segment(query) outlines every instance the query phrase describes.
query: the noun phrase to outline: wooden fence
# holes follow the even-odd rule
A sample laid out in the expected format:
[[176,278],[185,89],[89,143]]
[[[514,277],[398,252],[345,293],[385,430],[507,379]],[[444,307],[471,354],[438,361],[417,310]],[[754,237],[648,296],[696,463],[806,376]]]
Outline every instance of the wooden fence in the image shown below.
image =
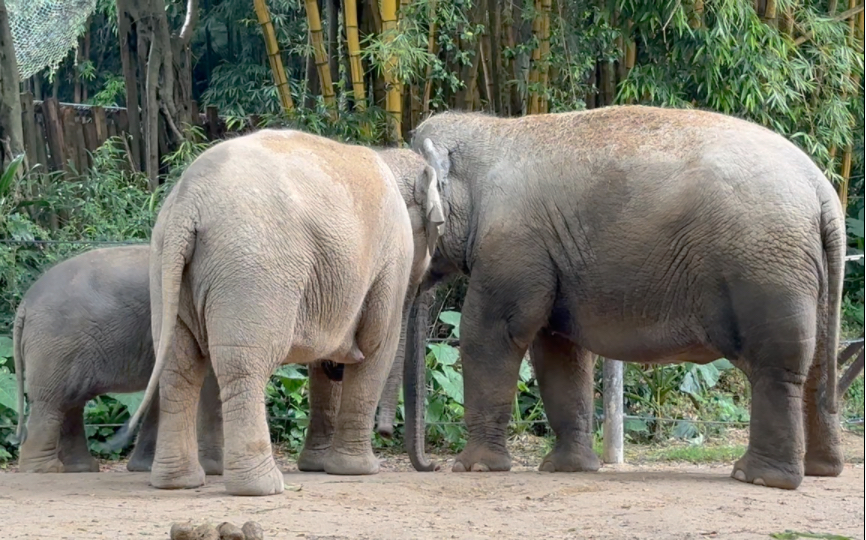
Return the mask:
[[[32,93],[24,93],[21,98],[25,151],[31,168],[38,166],[41,171],[73,171],[82,172],[93,165],[91,154],[110,137],[121,136],[129,154],[131,141],[127,111],[122,107],[105,107],[82,104],[61,103],[52,97],[43,101],[34,100]],[[226,136],[226,120],[218,115],[217,107],[208,107],[204,113],[199,113],[197,104],[193,103],[193,116],[196,125],[202,128],[208,140],[217,140]],[[163,137],[159,138],[160,159],[168,150]],[[237,133],[247,131],[251,125],[248,121]]]

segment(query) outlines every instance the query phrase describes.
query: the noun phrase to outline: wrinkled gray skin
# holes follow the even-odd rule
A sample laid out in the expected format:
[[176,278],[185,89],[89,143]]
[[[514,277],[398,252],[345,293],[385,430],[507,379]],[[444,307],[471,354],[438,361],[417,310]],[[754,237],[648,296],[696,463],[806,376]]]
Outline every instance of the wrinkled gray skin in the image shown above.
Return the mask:
[[[148,268],[149,246],[126,246],[92,250],[66,260],[52,267],[31,286],[18,308],[13,333],[13,344],[19,394],[19,411],[24,411],[24,385],[26,376],[31,413],[27,423],[19,422],[18,438],[21,443],[19,465],[20,472],[99,472],[99,464],[89,453],[83,422],[83,408],[88,400],[109,392],[127,393],[145,390],[154,365],[154,352],[152,344]],[[202,388],[198,422],[199,458],[207,474],[222,474],[222,421],[216,380],[211,372]],[[159,404],[155,402],[149,410],[127,466],[130,471],[150,471],[156,443]]]
[[[156,364],[143,401],[128,425],[133,430],[159,384],[161,420],[150,484],[163,489],[199,487],[205,480],[197,456],[191,416],[206,367],[203,356],[208,354],[220,385],[225,433],[224,472],[226,491],[235,495],[269,495],[283,492],[283,477],[272,456],[263,393],[268,378],[280,364],[291,363],[311,364],[311,408],[324,414],[311,419],[311,429],[298,468],[337,474],[371,474],[379,471],[370,439],[377,404],[397,349],[408,283],[419,280],[429,262],[428,245],[435,245],[443,218],[436,180],[431,167],[423,167],[411,189],[402,191],[388,165],[372,150],[296,131],[265,130],[219,143],[202,154],[190,165],[163,205],[152,234],[150,270]],[[328,379],[319,361],[345,363],[341,386]],[[334,411],[339,390],[339,409]]]
[[417,128],[411,144],[434,168],[441,184],[447,223],[429,272],[431,282],[456,270],[470,275],[460,327],[468,443],[456,460],[453,471],[499,471],[511,468],[505,435],[521,359],[529,346],[547,415],[558,441],[539,467],[546,471],[594,471],[600,466],[591,446],[592,354],[638,363],[709,362],[724,356],[746,373],[752,388],[750,439],[747,451],[735,464],[731,475],[739,481],[794,490],[806,475],[837,476],[842,470],[835,384],[835,366],[845,246],[844,218],[836,192],[810,158],[784,138],[755,124],[710,112],[625,106],[503,120],[477,114],[446,113],[431,117]]

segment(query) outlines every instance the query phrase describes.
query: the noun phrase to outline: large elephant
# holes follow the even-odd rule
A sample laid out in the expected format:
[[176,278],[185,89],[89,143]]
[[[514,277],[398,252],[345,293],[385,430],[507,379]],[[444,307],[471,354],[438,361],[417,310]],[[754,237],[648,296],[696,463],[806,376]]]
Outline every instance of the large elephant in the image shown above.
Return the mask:
[[739,481],[795,490],[805,475],[838,476],[843,468],[837,412],[835,365],[846,238],[843,211],[832,185],[805,153],[781,136],[753,123],[711,112],[624,105],[587,111],[502,119],[481,114],[447,113],[432,116],[417,127],[411,144],[435,170],[441,184],[446,226],[430,268],[430,282],[457,271],[470,275],[460,327],[468,443],[456,460],[453,471],[498,471],[510,469],[506,432],[521,359],[529,347],[549,422],[558,439],[540,466],[545,471],[594,471],[600,466],[591,446],[592,353],[625,361],[646,363],[709,362],[724,356],[746,373],[752,388],[750,438],[747,451],[735,464],[731,475]]
[[[23,419],[25,372],[28,385],[31,413],[27,423],[20,419],[17,437],[20,445],[19,470],[23,472],[99,472],[99,465],[89,452],[83,422],[83,409],[88,400],[108,392],[135,392],[145,389],[154,365],[151,325],[148,268],[149,246],[126,246],[92,250],[63,261],[45,272],[28,290],[18,308],[13,329],[13,349],[18,385],[19,410]],[[208,474],[222,475],[222,422],[216,378],[210,372],[201,391],[198,423],[199,459]],[[150,471],[156,443],[159,404],[155,401],[148,411],[127,467],[130,471]]]
[[334,400],[337,389],[322,370],[320,361],[344,364],[338,412],[311,420],[314,432],[332,432],[301,457],[302,469],[338,474],[372,474],[379,470],[370,442],[376,406],[397,349],[407,288],[424,274],[443,221],[436,176],[420,159],[413,160],[412,189],[402,191],[387,161],[373,150],[291,130],[263,130],[219,143],[202,154],[190,165],[161,208],[152,236],[150,270],[156,364],[141,407],[130,420],[128,429],[133,430],[159,384],[161,420],[150,484],[159,488],[194,488],[206,481],[197,459],[193,412],[206,365],[202,356],[208,355],[219,383],[225,432],[224,471],[226,491],[236,495],[269,495],[284,491],[283,477],[272,456],[264,404],[264,386],[275,368],[284,363],[311,364],[311,402]]

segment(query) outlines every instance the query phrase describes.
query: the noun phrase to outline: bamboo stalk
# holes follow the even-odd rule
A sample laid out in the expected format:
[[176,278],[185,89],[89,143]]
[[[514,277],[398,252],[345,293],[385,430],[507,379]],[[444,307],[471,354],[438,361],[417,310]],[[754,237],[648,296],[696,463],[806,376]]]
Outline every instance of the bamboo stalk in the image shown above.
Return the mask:
[[539,80],[541,91],[539,94],[539,113],[547,113],[549,106],[547,97],[547,93],[549,81],[550,30],[550,17],[552,9],[552,0],[541,0],[542,14],[542,19],[541,34],[542,40],[540,46],[540,57],[542,66],[539,72],[540,75]]
[[[437,43],[435,38],[437,29],[436,8],[436,0],[430,0],[428,5],[429,13],[428,17],[429,21],[428,44],[428,54],[432,55],[436,54]],[[430,102],[432,90],[432,63],[426,67],[424,92],[422,99],[422,112],[427,113],[430,109]]]
[[541,45],[542,20],[541,0],[536,0],[535,5],[535,13],[532,24],[532,32],[538,44],[532,51],[530,60],[531,65],[528,84],[531,88],[529,92],[529,99],[528,114],[538,114],[540,107],[540,101],[537,86],[540,81],[540,73],[538,67],[541,56]]
[[[384,74],[386,86],[386,111],[390,117],[390,134],[392,142],[400,142],[402,138],[401,128],[402,114],[402,95],[401,86],[396,76],[397,60],[396,55],[391,55],[386,61]],[[380,0],[381,13],[383,37],[390,43],[394,40],[397,29],[397,0]]]
[[345,21],[348,52],[350,64],[350,75],[352,83],[354,102],[356,111],[365,111],[366,105],[365,90],[363,76],[363,67],[361,61],[361,51],[359,37],[359,31],[357,13],[357,0],[344,0],[343,8]]
[[[842,181],[838,188],[838,193],[843,209],[843,213],[847,213],[848,194],[851,174],[853,147],[850,143],[845,149],[843,154],[841,175]],[[862,18],[862,12],[863,6],[861,4],[858,18],[853,17],[849,19],[849,24],[848,47],[854,48],[857,35],[858,19]],[[859,88],[860,84],[859,77],[852,75],[852,79],[855,88]],[[849,0],[849,11],[856,7],[857,0]]]
[[332,109],[332,115],[336,112],[333,108],[335,104],[335,96],[330,72],[330,68],[324,40],[323,31],[317,0],[305,0],[304,4],[305,6],[310,34],[310,39],[313,50],[315,62],[320,83],[322,95],[327,106]]
[[268,58],[275,84],[279,94],[282,107],[285,112],[289,112],[294,108],[285,70],[280,55],[279,48],[271,18],[265,0],[254,0],[254,5],[257,16],[263,32]]
[[[853,17],[862,13],[864,9],[864,5],[861,5],[851,8],[837,16],[831,18],[830,21],[837,22],[845,20],[853,20]],[[793,41],[794,46],[798,46],[812,38],[812,32],[807,32]],[[856,23],[852,23],[853,27]]]

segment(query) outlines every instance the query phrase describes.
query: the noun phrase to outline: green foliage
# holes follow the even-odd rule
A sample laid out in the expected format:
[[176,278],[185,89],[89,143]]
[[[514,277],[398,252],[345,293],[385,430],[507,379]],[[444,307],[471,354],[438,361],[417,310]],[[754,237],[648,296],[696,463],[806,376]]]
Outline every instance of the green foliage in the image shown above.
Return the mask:
[[795,531],[786,530],[785,532],[770,534],[770,537],[779,540],[796,540],[801,538],[810,539],[835,540],[852,540],[850,537],[828,533],[795,532]]

